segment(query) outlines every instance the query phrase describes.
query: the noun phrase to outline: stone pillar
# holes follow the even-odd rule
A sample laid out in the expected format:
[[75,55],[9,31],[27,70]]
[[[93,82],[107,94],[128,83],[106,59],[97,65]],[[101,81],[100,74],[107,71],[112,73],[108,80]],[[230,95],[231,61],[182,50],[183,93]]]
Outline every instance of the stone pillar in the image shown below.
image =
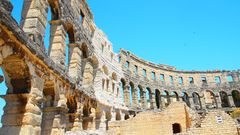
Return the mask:
[[194,111],[195,109],[195,105],[193,99],[193,97],[189,97],[190,106]]
[[42,123],[42,131],[41,135],[47,135],[45,134],[51,135],[56,135],[54,134],[63,135],[65,134],[66,122],[66,118],[65,114],[67,113],[67,109],[66,108],[58,107],[48,107],[43,110]]
[[149,108],[153,109],[157,109],[156,103],[155,98],[156,100],[154,92],[153,92],[149,94],[151,94],[151,100],[150,98],[151,102],[151,107]]
[[31,82],[32,86],[30,92],[31,93],[23,94],[9,94],[2,97],[6,100],[6,105],[4,108],[4,114],[2,118],[3,127],[0,130],[0,134],[7,135],[11,135],[15,134],[22,135],[32,135],[32,134],[36,135],[40,135],[41,133],[41,118],[42,112],[40,108],[43,97],[42,93],[44,84],[44,80],[35,74],[33,74]]
[[221,97],[219,93],[215,95],[217,96],[213,97],[216,99],[216,107],[218,108],[222,108],[222,106]]
[[231,93],[229,96],[228,94],[229,104],[231,108],[232,108],[236,107],[232,96]]
[[105,131],[107,127],[106,125],[107,119],[106,121],[106,116],[104,111],[102,111],[100,115],[101,116],[96,116],[96,121],[95,119],[96,123],[96,129],[99,130]]
[[94,108],[92,108],[91,111],[90,117],[89,130],[96,130],[96,112]]
[[146,91],[144,89],[142,92],[143,94],[141,96],[142,107],[143,109],[147,109],[147,103],[146,99],[147,101],[146,95]]
[[44,0],[24,0],[24,3],[22,13],[21,26],[24,32],[26,32],[33,41],[37,43],[43,50],[45,50],[44,43],[43,44],[44,39],[47,22],[47,17],[48,5],[46,1]]
[[161,109],[165,109],[166,107],[165,100],[166,100],[164,95],[160,95],[161,97],[161,106],[162,104]]
[[69,68],[69,74],[72,78],[76,79],[76,81],[80,79],[81,77],[82,79],[82,71],[81,67],[82,65],[81,60],[82,56],[82,52],[79,47],[79,45],[75,44],[70,44],[69,47],[70,47],[69,50],[70,48]]
[[82,106],[83,106],[80,101],[79,99],[77,102],[77,110],[75,116],[75,118],[72,131],[75,131],[82,130],[82,121],[83,123],[82,116]]
[[123,111],[120,111],[121,119],[121,121],[124,121],[125,119],[125,115]]
[[116,121],[116,111],[114,110],[112,110],[111,115],[111,122],[114,121]]
[[58,65],[59,65],[62,70],[66,69],[65,68],[66,60],[66,30],[65,30],[63,25],[62,25],[60,20],[56,20],[51,22],[51,31],[50,42],[49,55],[54,62]]
[[137,109],[138,105],[138,100],[137,93],[138,95],[137,91],[138,93],[137,89],[134,89],[132,95],[133,104],[133,108]]
[[124,99],[126,106],[130,107],[130,86],[128,85],[124,87]]
[[200,98],[201,106],[202,110],[206,110],[206,104],[204,96],[203,96],[201,97]]

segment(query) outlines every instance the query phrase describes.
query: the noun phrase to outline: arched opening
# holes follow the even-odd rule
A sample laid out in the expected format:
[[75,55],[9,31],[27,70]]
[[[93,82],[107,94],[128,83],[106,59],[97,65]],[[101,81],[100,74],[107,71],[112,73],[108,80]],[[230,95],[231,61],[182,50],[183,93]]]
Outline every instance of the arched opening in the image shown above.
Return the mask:
[[161,99],[160,92],[157,88],[155,91],[155,95],[156,105],[158,109],[160,109]]
[[233,90],[232,93],[233,100],[236,107],[240,107],[240,95],[239,91],[235,90]]
[[166,107],[170,105],[171,103],[171,101],[170,96],[168,91],[164,91],[162,97],[164,98],[164,102]]
[[20,94],[29,93],[31,88],[31,85],[30,74],[28,66],[19,56],[15,55],[10,55],[12,56],[8,56],[7,58],[3,60],[2,67],[4,75],[6,80],[5,80],[8,87],[7,94]]
[[191,106],[191,104],[190,103],[188,94],[185,92],[183,92],[182,95],[182,99],[190,108]]
[[172,101],[172,102],[176,102],[179,101],[179,97],[177,93],[177,91],[176,93],[175,91],[171,93]]
[[179,123],[176,123],[172,124],[173,135],[174,134],[181,133],[181,125]]
[[214,93],[212,91],[206,90],[204,93],[205,101],[207,110],[208,109],[212,109],[217,107],[217,106],[216,102],[217,104],[216,99]]
[[230,107],[228,96],[226,92],[222,91],[220,92],[221,104],[221,105],[224,109],[226,107]]
[[202,108],[199,94],[195,92],[193,92],[192,95],[194,106],[196,110],[201,110]]
[[150,88],[146,88],[146,97],[147,107],[149,110],[152,106],[152,101],[151,103],[152,97],[151,93],[152,95],[151,90]]
[[[31,95],[32,93],[31,88],[39,88],[38,86],[42,86],[42,82],[39,82],[39,85],[36,86],[36,80],[38,79],[32,77],[31,72],[33,70],[30,70],[29,66],[25,61],[23,57],[18,55],[10,55],[13,51],[11,47],[9,46],[3,46],[1,52],[6,55],[9,55],[5,57],[0,57],[3,61],[0,65],[2,69],[2,75],[4,76],[0,76],[0,83],[4,86],[0,88],[4,91],[0,91],[5,95],[1,97],[4,99],[3,104],[1,104],[1,106],[5,104],[6,102],[6,105],[3,110],[4,111],[4,115],[2,117],[2,126],[0,134],[5,134],[2,132],[7,131],[15,130],[14,131],[15,134],[22,134],[24,133],[20,130],[22,129],[22,124],[18,124],[28,116],[33,115],[33,113],[28,109],[26,109],[27,105],[28,107],[32,105],[36,111],[34,114],[37,117],[41,117],[41,109],[39,104],[38,103],[38,99],[34,100],[37,102],[32,102]],[[40,122],[37,121],[36,127],[40,129]],[[5,80],[5,84],[1,83]],[[5,92],[4,88],[7,88]],[[41,90],[40,90],[36,92],[41,92]],[[32,125],[32,121],[28,121],[31,123]],[[31,131],[35,132],[35,130]]]

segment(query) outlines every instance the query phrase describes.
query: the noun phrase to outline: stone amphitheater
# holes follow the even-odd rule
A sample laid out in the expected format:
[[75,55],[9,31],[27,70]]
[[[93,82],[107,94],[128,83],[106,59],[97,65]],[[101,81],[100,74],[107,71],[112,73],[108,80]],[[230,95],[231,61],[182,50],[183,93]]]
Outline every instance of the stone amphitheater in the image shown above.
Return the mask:
[[[10,13],[14,7],[9,0],[0,0],[0,65],[4,75],[0,78],[1,82],[6,84],[8,94],[0,96],[6,101],[2,118],[3,125],[0,131],[0,135],[86,135],[90,134],[95,135],[170,135],[174,134],[183,135],[239,135],[237,122],[228,115],[240,105],[240,70],[232,71],[183,71],[171,66],[152,63],[142,59],[128,51],[123,49],[117,54],[113,52],[112,44],[102,30],[95,25],[92,12],[85,0],[24,0],[21,21],[19,25]],[[50,48],[45,48],[44,41],[47,23],[50,23]],[[51,13],[51,20],[47,20],[47,16]]]

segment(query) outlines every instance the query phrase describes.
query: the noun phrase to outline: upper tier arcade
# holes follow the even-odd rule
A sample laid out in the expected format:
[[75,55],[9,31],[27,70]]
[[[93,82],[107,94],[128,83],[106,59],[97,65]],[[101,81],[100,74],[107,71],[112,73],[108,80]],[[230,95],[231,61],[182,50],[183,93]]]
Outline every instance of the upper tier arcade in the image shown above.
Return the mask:
[[[122,49],[120,51],[119,62],[121,63],[124,74],[122,81],[124,85],[128,85],[132,96],[130,97],[130,102],[125,103],[132,107],[140,107],[145,106],[142,108],[156,108],[153,106],[157,105],[158,108],[170,104],[171,101],[183,100],[187,102],[187,104],[193,108],[195,108],[202,109],[202,105],[200,108],[195,104],[207,104],[207,108],[217,108],[239,106],[239,102],[236,100],[239,95],[240,85],[240,70],[236,71],[221,71],[217,70],[213,71],[186,71],[178,70],[174,67],[166,65],[159,64],[155,64],[142,59],[136,56],[130,52]],[[147,92],[149,94],[144,94]],[[137,100],[135,101],[131,101],[132,100]],[[232,94],[234,95],[232,98]]]

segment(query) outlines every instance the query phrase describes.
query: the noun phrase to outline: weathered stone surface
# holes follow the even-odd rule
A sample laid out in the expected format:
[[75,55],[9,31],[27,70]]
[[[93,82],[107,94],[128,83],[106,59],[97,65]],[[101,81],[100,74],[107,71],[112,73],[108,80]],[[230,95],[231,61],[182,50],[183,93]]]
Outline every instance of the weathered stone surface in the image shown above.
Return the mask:
[[[95,25],[92,13],[85,0],[66,0],[62,1],[50,0],[24,0],[22,15],[21,26],[19,26],[11,15],[12,6],[9,0],[2,0],[0,4],[0,64],[5,76],[0,76],[0,83],[4,80],[7,88],[7,93],[4,97],[6,103],[2,120],[3,126],[0,130],[0,135],[62,135],[69,130],[68,134],[147,134],[172,134],[172,124],[177,123],[181,125],[181,134],[189,135],[194,134],[229,134],[233,135],[237,132],[235,124],[223,111],[230,112],[236,107],[240,107],[240,71],[182,71],[168,65],[156,64],[146,61],[123,49],[117,55],[113,51],[112,44],[102,30]],[[49,48],[45,48],[43,40],[45,36],[47,23],[49,23],[51,28]],[[224,122],[216,125],[215,116],[222,116]],[[52,15],[51,20],[46,20],[50,11]],[[221,82],[215,81],[218,76]],[[232,77],[232,81],[227,79]],[[157,113],[152,111],[157,109]],[[186,104],[181,103],[183,100]],[[105,131],[110,128],[109,132]]]

